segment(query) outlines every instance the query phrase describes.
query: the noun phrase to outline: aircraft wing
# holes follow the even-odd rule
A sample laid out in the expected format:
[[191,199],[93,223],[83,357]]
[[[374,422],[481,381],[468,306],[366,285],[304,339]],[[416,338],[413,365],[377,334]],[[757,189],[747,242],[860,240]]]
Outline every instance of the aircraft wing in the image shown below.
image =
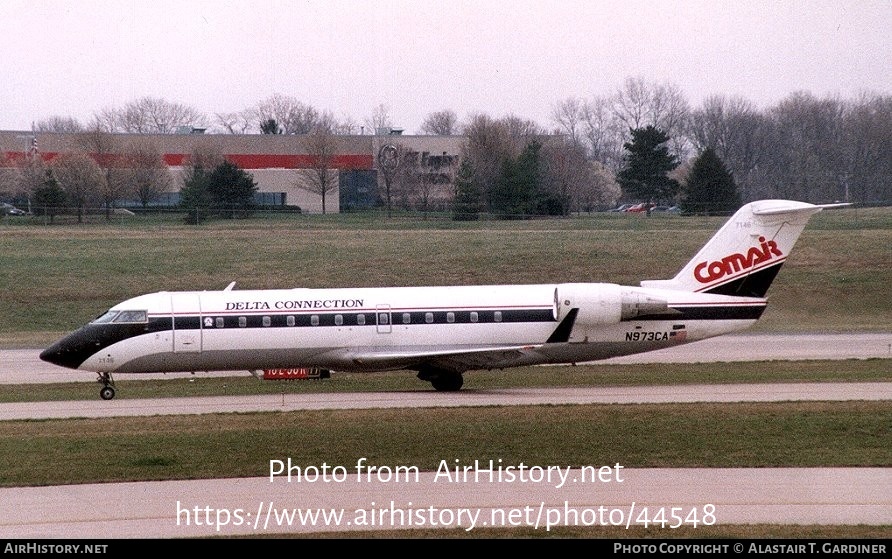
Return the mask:
[[460,372],[469,370],[498,368],[543,363],[543,357],[538,350],[547,344],[567,342],[579,310],[575,308],[570,310],[545,342],[522,345],[484,345],[470,346],[466,345],[448,346],[409,347],[347,348],[325,355],[353,369],[366,370],[392,370],[403,369],[420,370],[423,366]]
[[354,366],[360,369],[374,370],[416,369],[425,365],[462,372],[466,370],[477,369],[499,368],[514,364],[521,364],[532,357],[535,362],[538,356],[536,350],[544,344],[517,346],[504,346],[440,348],[427,350],[416,348],[408,348],[404,350],[390,348],[380,351],[364,351],[348,350],[338,356],[339,360],[348,361]]

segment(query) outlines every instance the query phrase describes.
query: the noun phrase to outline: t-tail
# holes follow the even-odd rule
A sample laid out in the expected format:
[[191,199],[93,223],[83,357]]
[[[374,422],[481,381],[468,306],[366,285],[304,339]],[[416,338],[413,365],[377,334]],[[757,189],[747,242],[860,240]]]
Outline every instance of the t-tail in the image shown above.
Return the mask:
[[764,298],[771,284],[812,215],[825,208],[843,206],[848,204],[815,205],[803,202],[784,200],[763,200],[743,205],[697,254],[682,269],[672,280],[648,280],[640,282],[642,286],[723,295]]

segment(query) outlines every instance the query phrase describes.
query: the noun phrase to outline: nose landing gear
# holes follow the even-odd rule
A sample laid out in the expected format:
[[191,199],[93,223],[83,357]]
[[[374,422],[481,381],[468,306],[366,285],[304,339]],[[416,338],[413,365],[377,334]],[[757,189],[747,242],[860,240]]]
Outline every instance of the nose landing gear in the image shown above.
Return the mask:
[[100,391],[100,397],[104,400],[109,400],[113,399],[115,395],[114,382],[110,373],[107,372],[100,373],[97,382],[103,385]]

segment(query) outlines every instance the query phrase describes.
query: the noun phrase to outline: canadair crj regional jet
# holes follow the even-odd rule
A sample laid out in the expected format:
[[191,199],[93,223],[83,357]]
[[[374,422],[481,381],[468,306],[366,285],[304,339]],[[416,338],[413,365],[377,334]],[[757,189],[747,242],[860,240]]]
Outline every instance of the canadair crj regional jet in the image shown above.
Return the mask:
[[383,288],[234,290],[232,284],[222,291],[159,292],[128,299],[40,353],[41,359],[60,366],[99,373],[102,399],[114,398],[113,373],[192,372],[228,370],[264,371],[297,368],[358,372],[411,370],[437,390],[456,391],[463,385],[463,372],[542,364],[585,362],[661,349],[741,330],[754,324],[766,309],[766,292],[812,215],[830,206],[783,200],[764,200],[743,205],[673,279],[642,281],[640,287],[603,283]]

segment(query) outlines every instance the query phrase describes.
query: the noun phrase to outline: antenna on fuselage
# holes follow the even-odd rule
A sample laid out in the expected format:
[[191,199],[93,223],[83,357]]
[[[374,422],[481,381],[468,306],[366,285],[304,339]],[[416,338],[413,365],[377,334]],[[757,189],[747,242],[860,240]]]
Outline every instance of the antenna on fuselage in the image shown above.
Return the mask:
[[223,291],[231,291],[234,287],[236,285],[236,281],[232,281]]

